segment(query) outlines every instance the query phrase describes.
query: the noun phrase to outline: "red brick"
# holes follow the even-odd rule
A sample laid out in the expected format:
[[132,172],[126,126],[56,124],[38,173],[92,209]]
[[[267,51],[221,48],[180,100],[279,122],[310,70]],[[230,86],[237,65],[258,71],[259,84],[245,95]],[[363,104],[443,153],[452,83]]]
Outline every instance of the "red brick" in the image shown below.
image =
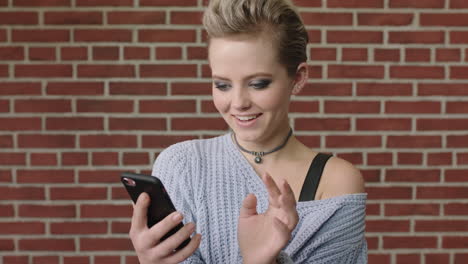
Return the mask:
[[18,153],[4,152],[0,152],[0,165],[11,165],[9,166],[16,165],[26,165],[26,157],[25,153]]
[[450,165],[452,164],[452,153],[448,152],[444,153],[428,153],[427,162],[427,164],[431,166]]
[[420,263],[421,261],[421,256],[418,254],[398,254],[396,257],[396,264],[405,264],[416,263]]
[[[7,183],[12,183],[13,181],[12,171],[10,170],[0,170],[0,182]],[[0,208],[1,210],[1,206]]]
[[166,95],[167,92],[166,83],[160,82],[112,82],[109,84],[110,90],[110,94],[113,95]]
[[384,6],[383,0],[328,0],[327,7],[332,8],[383,8]]
[[149,60],[150,58],[150,49],[147,47],[125,47],[124,50],[124,59],[129,60]]
[[376,169],[360,169],[365,182],[381,182],[381,171]]
[[74,135],[51,135],[30,134],[18,135],[18,144],[19,148],[74,148],[76,144]]
[[18,170],[17,175],[17,181],[20,183],[74,183],[74,170]]
[[43,47],[32,47],[30,48],[29,49],[29,59],[33,61],[52,61],[56,60],[56,53],[55,48]]
[[392,165],[393,163],[393,158],[392,153],[367,153],[367,161],[368,165],[372,166],[373,165]]
[[182,59],[182,49],[179,47],[157,47],[156,50],[156,59],[161,60],[175,60]]
[[66,153],[62,153],[62,165],[68,166],[75,165],[87,165],[88,163],[88,154],[84,152],[76,152],[78,153],[70,152],[64,152]]
[[450,8],[456,8],[454,9],[463,8],[468,8],[468,2],[467,2],[464,0],[450,0]]
[[[448,113],[452,113],[456,114],[461,113],[468,113],[468,102],[447,102],[446,112]],[[468,87],[464,87],[467,88],[468,88]]]
[[160,6],[164,7],[169,6],[186,6],[188,7],[193,6],[197,6],[197,0],[140,0],[140,5],[143,6]]
[[87,47],[62,47],[61,50],[61,56],[62,60],[87,60],[88,58]]
[[50,229],[52,234],[103,234],[107,233],[107,222],[61,222],[59,223],[50,223]]
[[53,200],[101,200],[107,198],[107,187],[54,187],[50,189],[50,199]]
[[416,215],[431,216],[435,216],[439,215],[440,211],[440,204],[429,204],[411,203],[413,204],[407,203],[403,204],[399,203],[399,204],[392,203],[385,205],[385,216],[407,216]]
[[468,72],[468,67],[464,66],[454,66],[450,67],[450,78],[453,79],[468,79],[468,75],[467,70]]
[[447,136],[447,147],[452,148],[459,148],[468,147],[468,135],[457,135],[455,136]]
[[351,113],[358,114],[379,113],[380,111],[380,102],[376,101],[325,101],[325,105],[324,108],[326,113]]
[[368,254],[368,259],[369,263],[387,264],[390,264],[391,262],[391,256],[387,254]]
[[[79,183],[117,183],[121,184],[119,181],[119,177],[115,177],[125,171],[123,170],[98,170],[95,169],[91,170],[80,170],[79,175]],[[95,157],[99,159],[103,156],[107,155],[109,157],[109,161],[113,161],[117,158],[119,153],[115,152],[114,153],[110,152],[94,152],[93,155],[93,161]],[[124,197],[127,198],[128,194]]]
[[408,232],[410,231],[409,224],[410,224],[409,220],[367,220],[366,223],[366,232],[380,232],[378,233],[385,232]]
[[174,29],[170,30],[158,29],[141,29],[138,33],[138,38],[139,42],[174,42],[178,43],[183,42],[196,42],[196,30],[188,30]]
[[0,95],[17,95],[15,96],[22,95],[40,95],[41,93],[41,84],[38,82],[2,82],[4,81],[0,82]]
[[445,248],[450,249],[454,248],[459,249],[466,249],[466,245],[468,244],[468,237],[466,236],[444,236],[442,239],[442,248],[447,249]]
[[56,166],[57,164],[57,157],[56,153],[31,153],[30,158],[30,162],[32,166]]
[[72,77],[72,65],[41,65],[35,64],[33,65],[15,65],[15,77],[30,78],[45,78]]
[[19,207],[19,213],[18,213],[20,217],[33,218],[71,218],[76,217],[76,209],[75,205],[47,205],[25,204],[20,204]]
[[353,24],[353,15],[352,13],[322,12],[301,12],[301,17],[306,25],[327,25],[331,26],[344,25],[349,25],[349,26]]
[[412,195],[412,188],[410,187],[366,187],[366,191],[368,194],[368,199],[372,200],[389,199],[411,199]]
[[418,232],[464,232],[468,231],[468,221],[464,220],[416,220],[415,223],[415,231]]
[[172,135],[155,135],[157,136],[149,135],[143,135],[142,138],[142,147],[145,148],[166,148],[173,144],[184,141],[189,140],[196,139],[197,137],[196,136],[184,135],[174,135],[170,134]]
[[363,157],[362,153],[337,153],[337,156],[355,165],[362,165],[363,163]]
[[13,217],[15,215],[15,211],[13,207],[14,206],[10,204],[8,205],[0,205],[0,217]]
[[77,112],[98,112],[105,113],[126,113],[133,112],[134,105],[133,101],[129,100],[91,100],[83,99],[77,101]]
[[342,60],[345,61],[367,61],[368,59],[368,54],[367,49],[359,48],[343,48],[342,51]]
[[229,127],[222,118],[172,118],[171,122],[173,130],[225,130]]
[[3,259],[3,264],[29,264],[29,257],[27,256],[4,256]]
[[[433,96],[437,95],[444,96],[464,96],[468,95],[468,83],[465,84],[461,83],[420,83],[418,86],[418,95],[425,96]],[[447,113],[455,113],[459,110],[466,109],[468,104],[463,102],[447,102]],[[454,110],[456,112],[450,112]]]
[[0,77],[9,77],[10,73],[9,72],[9,66],[7,65],[0,65]]
[[418,187],[417,190],[417,198],[420,199],[459,199],[468,198],[468,187]]
[[66,12],[62,11],[50,11],[44,13],[44,23],[52,25],[103,25],[103,17],[101,12],[93,12],[71,11]]
[[78,76],[81,78],[118,78],[131,77],[135,77],[135,69],[133,65],[78,65]]
[[355,31],[345,30],[328,30],[327,33],[327,43],[364,43],[381,44],[383,41],[383,33],[378,31],[366,31],[360,30],[362,31],[353,30]]
[[335,61],[337,56],[337,50],[334,48],[311,48],[310,51],[310,59],[314,61],[324,61],[328,60]]
[[187,58],[190,60],[206,60],[208,59],[207,48],[205,47],[187,47]]
[[457,156],[457,162],[459,165],[468,164],[468,153],[458,153]]
[[80,135],[80,147],[83,148],[133,148],[137,147],[137,140],[136,136],[128,135]]
[[462,13],[447,13],[443,14],[437,13],[422,13],[420,16],[420,22],[421,26],[435,26],[464,27],[468,26],[468,21],[466,18],[466,14]]
[[[13,251],[15,249],[14,240],[10,239],[0,239],[0,247],[4,252],[7,251]],[[17,264],[19,264],[18,262]]]
[[39,239],[19,239],[19,250],[36,251],[75,251],[75,241],[72,239],[60,239],[44,238]]
[[75,29],[74,36],[75,42],[132,42],[132,31],[125,29]]
[[20,113],[58,113],[71,112],[71,100],[53,99],[25,99],[21,100],[15,100],[15,112]]
[[448,61],[456,62],[460,61],[461,57],[461,53],[460,49],[450,48],[440,48],[436,49],[436,61],[441,62],[450,62]]
[[309,41],[311,43],[320,43],[322,39],[321,31],[319,30],[309,30],[307,31],[308,35]]
[[196,102],[193,100],[141,100],[139,104],[140,107],[139,110],[140,113],[162,113],[166,112],[171,113],[192,113],[196,111]]
[[116,152],[96,152],[92,154],[92,164],[96,166],[119,165],[119,154]]
[[417,0],[390,0],[390,2],[389,6],[392,8],[444,8],[445,0],[427,0],[423,1]]
[[114,205],[106,204],[92,205],[88,204],[82,205],[80,209],[82,218],[106,218],[127,217],[131,217],[133,210],[129,201],[127,205]]
[[387,101],[385,107],[386,113],[393,114],[400,113],[398,114],[409,113],[427,114],[436,113],[441,113],[441,103],[434,101],[416,101],[412,102],[408,101],[400,102],[402,101]]
[[371,204],[367,203],[366,206],[366,214],[369,215],[380,215],[380,208],[381,208],[380,204]]
[[37,25],[39,20],[38,19],[38,13],[36,12],[21,12],[10,10],[12,11],[4,12],[0,12],[0,25]]
[[130,239],[126,238],[80,238],[80,249],[83,251],[119,251],[123,250],[127,251],[130,250],[134,250]]
[[450,34],[450,43],[453,44],[464,44],[468,43],[468,31],[451,31]]
[[400,119],[392,118],[358,118],[356,121],[356,129],[363,131],[385,131],[389,130],[396,131],[407,131],[411,130],[412,124],[411,119],[407,119],[399,118]]
[[192,82],[185,83],[179,82],[175,82],[171,84],[171,90],[173,95],[211,95],[212,89],[212,84],[210,83],[190,83]]
[[384,66],[352,65],[328,65],[328,74],[329,78],[357,78],[376,79],[380,79],[384,77]]
[[379,136],[374,136],[370,135],[365,137],[359,136],[352,136],[338,135],[333,136],[326,136],[326,147],[331,148],[366,148],[381,147],[382,143],[382,138]]
[[408,62],[430,62],[431,58],[431,53],[430,49],[416,48],[408,48],[406,49],[405,50],[405,61]]
[[448,182],[464,182],[468,181],[468,170],[458,169],[447,169],[445,172],[445,181]]
[[444,205],[444,214],[447,215],[468,215],[468,203],[450,203]]
[[0,113],[4,112],[5,113],[10,111],[10,104],[9,100],[0,100]]
[[0,138],[0,148],[3,149],[12,148],[13,146],[13,137],[10,135],[1,135]]
[[15,46],[10,46],[6,47],[0,47],[0,61],[13,61],[24,60],[25,56],[24,53],[24,49],[23,47]]
[[25,234],[29,235],[34,234],[44,234],[45,232],[45,227],[44,223],[38,222],[26,222],[22,221],[24,222],[1,222],[0,225],[0,234]]
[[412,96],[412,84],[408,83],[357,83],[357,96],[384,96],[386,97],[391,96]]
[[422,153],[404,152],[402,153],[398,153],[397,163],[400,165],[422,165],[422,161],[423,157]]
[[455,258],[455,260],[454,264],[463,264],[468,262],[468,253],[457,253],[456,252],[454,260]]
[[440,66],[391,66],[390,71],[390,77],[395,79],[399,78],[408,79],[441,79],[445,78],[445,71],[444,67]]
[[9,187],[3,186],[1,187],[0,188],[0,199],[3,200],[41,200],[45,199],[45,191],[43,187]]
[[109,118],[109,130],[123,130],[128,131],[145,130],[149,130],[153,131],[158,130],[167,130],[166,122],[166,118],[138,118],[132,117],[130,118]]
[[134,5],[133,4],[134,0],[76,0],[76,5],[79,6],[91,7],[102,6],[109,6],[116,7],[125,6],[129,7]]
[[194,78],[197,77],[197,66],[193,64],[168,65],[154,64],[150,64],[146,65],[140,65],[140,76],[144,78],[152,77],[171,78],[182,78],[186,77],[190,78],[190,77]]
[[111,229],[113,234],[128,234],[128,231],[129,233],[131,223],[129,222],[117,222],[113,221],[111,227]]
[[440,148],[442,144],[441,136],[419,135],[416,136],[388,136],[387,143],[387,148]]
[[400,50],[396,49],[389,49],[378,48],[374,49],[374,60],[377,61],[392,61],[396,62],[400,61]]
[[70,42],[70,34],[68,30],[44,29],[43,30],[37,29],[12,29],[12,41],[15,42]]
[[423,236],[401,236],[397,237],[383,236],[383,248],[388,249],[422,249],[437,248],[437,237]]
[[351,123],[350,119],[346,118],[295,118],[295,129],[299,131],[303,130],[312,131],[349,131],[351,128]]
[[359,13],[358,16],[358,24],[362,26],[404,26],[411,25],[414,19],[414,15],[409,13]]
[[42,125],[41,122],[41,118],[15,117],[16,118],[11,117],[13,118],[0,118],[0,131],[15,131],[36,130],[41,130]]
[[36,264],[59,264],[60,262],[59,256],[33,256],[33,263]]
[[18,7],[18,6],[23,7],[67,7],[71,6],[71,4],[70,0],[43,0],[39,1],[21,0],[13,0],[13,6]]
[[386,176],[385,178],[387,182],[440,182],[440,176],[441,172],[439,170],[419,169],[388,169],[386,172]]
[[302,96],[300,95],[307,96],[350,96],[352,93],[352,85],[349,83],[308,83],[304,88],[298,96]]
[[457,118],[455,119],[449,119],[445,118],[443,119],[418,119],[417,122],[417,130],[424,131],[444,131],[448,130],[452,131],[461,130],[463,131],[468,130],[468,119]]
[[111,24],[165,24],[165,12],[159,11],[152,11],[154,12],[149,11],[145,12],[139,11],[131,11],[133,12],[125,11],[114,11],[107,14],[108,23]]
[[[202,12],[190,11],[172,11],[171,13],[171,17],[170,24],[181,25],[197,25],[201,24],[202,20]],[[302,18],[304,19],[303,15]]]
[[93,60],[119,60],[119,47],[105,46],[101,46],[97,47],[93,47],[92,52],[92,54]]
[[149,153],[124,153],[123,156],[123,164],[126,165],[146,165],[150,164],[150,160],[148,154]]
[[66,264],[87,264],[91,263],[90,258],[89,256],[83,257],[85,256],[64,256],[63,259],[63,263]]
[[94,264],[100,264],[115,263],[119,263],[120,261],[120,256],[94,256]]
[[389,32],[389,43],[396,44],[396,43],[401,44],[443,44],[445,40],[445,36],[444,32],[440,31],[402,31],[400,32]]
[[[290,108],[289,109],[290,113],[318,113],[319,111],[319,102],[317,101],[313,102],[301,101],[296,101],[292,100],[290,104]],[[204,106],[203,104],[208,103],[213,106],[214,112],[218,112],[217,111],[212,100],[208,100],[210,101],[206,101],[202,102],[202,110],[204,113]]]
[[104,82],[48,82],[46,90],[48,95],[69,95],[73,96],[78,95],[104,95]]
[[[127,192],[124,188],[119,187],[115,187],[111,189],[112,196],[110,197],[114,200],[124,200],[128,201],[129,197],[129,196]],[[151,174],[151,172],[146,173],[149,174]]]
[[426,254],[425,255],[425,263],[428,264],[449,264],[450,262],[450,256],[449,254],[435,253],[428,253]]

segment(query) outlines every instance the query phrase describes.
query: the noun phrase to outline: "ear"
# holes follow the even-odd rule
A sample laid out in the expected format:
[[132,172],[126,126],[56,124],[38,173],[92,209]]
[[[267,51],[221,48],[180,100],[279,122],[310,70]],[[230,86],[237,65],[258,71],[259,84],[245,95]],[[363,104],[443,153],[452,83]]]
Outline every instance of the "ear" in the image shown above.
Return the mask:
[[292,90],[292,94],[295,95],[299,94],[300,92],[306,84],[306,83],[308,79],[308,67],[306,62],[302,62],[304,63],[299,64],[294,78],[294,86]]

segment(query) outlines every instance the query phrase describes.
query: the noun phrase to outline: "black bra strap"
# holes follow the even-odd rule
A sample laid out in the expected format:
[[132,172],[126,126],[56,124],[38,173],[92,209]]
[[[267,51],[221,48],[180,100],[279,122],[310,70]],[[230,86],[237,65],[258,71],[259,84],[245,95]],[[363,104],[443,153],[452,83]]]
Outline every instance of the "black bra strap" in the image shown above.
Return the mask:
[[322,153],[318,153],[315,158],[314,158],[308,171],[301,191],[299,201],[310,201],[314,200],[315,196],[325,165],[328,160],[333,155]]

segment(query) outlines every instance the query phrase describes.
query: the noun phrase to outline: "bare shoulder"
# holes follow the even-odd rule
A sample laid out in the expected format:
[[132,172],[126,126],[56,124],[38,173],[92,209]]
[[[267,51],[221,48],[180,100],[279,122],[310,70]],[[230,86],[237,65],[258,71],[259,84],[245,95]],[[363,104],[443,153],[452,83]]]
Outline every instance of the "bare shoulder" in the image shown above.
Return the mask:
[[324,199],[332,197],[341,195],[357,193],[361,193],[365,192],[364,187],[364,181],[361,172],[354,165],[347,161],[343,159],[336,157],[331,157],[328,161],[324,169],[322,180],[321,184],[323,184],[321,199]]

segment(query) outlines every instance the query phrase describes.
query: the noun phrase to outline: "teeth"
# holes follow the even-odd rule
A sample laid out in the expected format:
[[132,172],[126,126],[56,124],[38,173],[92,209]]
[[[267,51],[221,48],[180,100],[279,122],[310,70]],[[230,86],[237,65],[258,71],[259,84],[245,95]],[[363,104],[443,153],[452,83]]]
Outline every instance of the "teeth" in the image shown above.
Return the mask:
[[256,118],[258,116],[241,116],[243,117],[237,116],[238,119],[242,121],[246,121],[251,120]]

